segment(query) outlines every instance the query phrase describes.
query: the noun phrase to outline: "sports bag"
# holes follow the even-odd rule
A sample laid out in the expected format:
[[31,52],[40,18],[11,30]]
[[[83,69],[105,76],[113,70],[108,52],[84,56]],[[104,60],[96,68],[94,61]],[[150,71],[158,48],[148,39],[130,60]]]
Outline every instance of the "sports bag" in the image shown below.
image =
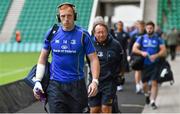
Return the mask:
[[[33,90],[35,83],[36,69],[37,65],[38,64],[34,65],[28,74],[24,79],[25,83],[31,87]],[[47,60],[45,67],[45,72],[42,80],[41,83],[43,89],[45,92],[47,88],[49,83],[50,75],[50,64]]]
[[174,79],[172,69],[171,71],[171,67],[169,63],[165,58],[161,58],[158,63],[159,68],[158,66],[159,69],[158,76],[159,76],[158,79],[158,83],[168,82],[169,81],[171,85],[174,83]]
[[[132,52],[131,58],[129,64],[133,70],[142,70],[143,69],[144,61],[144,57],[140,55],[133,53]],[[144,38],[145,37],[141,37],[140,42],[141,46]]]

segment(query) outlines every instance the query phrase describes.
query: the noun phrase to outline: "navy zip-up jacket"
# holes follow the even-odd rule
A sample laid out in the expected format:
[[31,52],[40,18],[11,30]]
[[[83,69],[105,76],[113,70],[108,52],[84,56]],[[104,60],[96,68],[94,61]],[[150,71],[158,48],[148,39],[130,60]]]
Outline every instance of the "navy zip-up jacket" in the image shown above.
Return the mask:
[[100,75],[99,80],[100,82],[104,80],[110,80],[115,78],[120,72],[120,70],[122,66],[122,61],[123,51],[122,47],[118,41],[112,38],[112,36],[108,35],[108,39],[105,41],[106,42],[102,44],[98,43],[95,39],[94,45],[96,49],[97,54],[100,62]]

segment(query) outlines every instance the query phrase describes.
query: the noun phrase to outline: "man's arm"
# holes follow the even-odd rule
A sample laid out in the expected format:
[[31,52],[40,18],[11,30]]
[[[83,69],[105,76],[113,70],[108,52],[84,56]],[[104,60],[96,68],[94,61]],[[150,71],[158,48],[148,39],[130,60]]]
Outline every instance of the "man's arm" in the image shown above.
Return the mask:
[[90,59],[90,63],[91,69],[90,67],[91,70],[93,79],[98,79],[99,78],[100,68],[99,60],[96,53],[92,53],[88,55],[89,61]]
[[99,60],[96,53],[92,53],[88,55],[88,57],[90,61],[90,65],[91,69],[92,77],[93,78],[91,84],[89,86],[88,91],[88,95],[89,97],[94,96],[97,94],[97,90],[99,82],[98,80],[99,78],[100,71],[100,67]]
[[146,52],[142,51],[138,48],[140,48],[140,45],[136,42],[135,42],[132,49],[132,52],[138,54],[139,55],[143,55],[141,56],[145,57],[149,54]]
[[167,56],[166,55],[166,48],[164,44],[162,45],[160,45],[159,48],[159,52],[155,54],[150,56],[150,60],[153,61],[157,59],[158,58]]
[[165,45],[160,45],[159,49],[160,49],[158,53],[156,54],[158,58],[161,57],[165,57],[166,55],[166,49]]
[[36,71],[36,75],[35,84],[33,89],[34,95],[37,99],[40,99],[40,95],[39,95],[36,93],[38,89],[39,90],[43,93],[44,93],[42,86],[40,82],[41,81],[43,77],[45,72],[45,68],[46,62],[48,58],[49,52],[51,51],[43,49],[42,50],[38,60]]
[[36,81],[41,81],[44,75],[46,62],[48,58],[49,54],[50,51],[48,50],[42,49],[42,50],[39,57],[37,65],[36,76]]

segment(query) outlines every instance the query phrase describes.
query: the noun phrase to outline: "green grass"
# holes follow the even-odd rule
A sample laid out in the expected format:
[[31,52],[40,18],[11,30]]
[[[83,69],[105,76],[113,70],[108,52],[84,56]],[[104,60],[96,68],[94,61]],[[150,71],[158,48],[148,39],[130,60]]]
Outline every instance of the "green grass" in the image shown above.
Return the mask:
[[36,64],[40,53],[0,53],[0,85],[6,84],[8,83],[22,79],[26,76],[27,76],[28,73],[34,64]]

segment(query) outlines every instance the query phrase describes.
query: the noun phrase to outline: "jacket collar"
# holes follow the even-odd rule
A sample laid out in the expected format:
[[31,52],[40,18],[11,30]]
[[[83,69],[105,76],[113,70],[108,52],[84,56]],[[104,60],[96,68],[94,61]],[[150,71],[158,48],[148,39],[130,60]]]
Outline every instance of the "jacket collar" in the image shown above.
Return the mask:
[[96,39],[95,37],[95,42],[97,45],[104,46],[108,45],[112,40],[113,40],[111,35],[108,34],[107,38],[103,43],[99,43]]

